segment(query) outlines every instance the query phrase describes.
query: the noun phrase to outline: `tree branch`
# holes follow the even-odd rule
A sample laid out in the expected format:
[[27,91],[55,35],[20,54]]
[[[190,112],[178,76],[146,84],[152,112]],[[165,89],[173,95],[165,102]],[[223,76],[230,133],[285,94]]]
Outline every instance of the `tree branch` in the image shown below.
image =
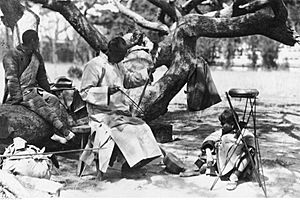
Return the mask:
[[147,0],[151,3],[163,10],[163,12],[164,12],[174,21],[178,21],[177,17],[177,13],[175,7],[170,5],[166,0]]
[[296,33],[291,30],[286,24],[281,22],[277,20],[272,16],[266,14],[260,13],[255,13],[253,14],[249,14],[238,17],[228,18],[212,18],[204,16],[192,14],[186,15],[180,22],[177,28],[179,28],[186,37],[210,37],[215,38],[234,37],[238,37],[250,35],[259,34],[263,35],[278,41],[284,44],[291,46],[300,41]]
[[96,29],[91,25],[89,23],[85,17],[84,17],[80,11],[73,3],[69,1],[51,0],[30,0],[31,2],[41,4],[46,8],[51,9],[49,10],[55,11],[63,15],[64,17],[71,25],[89,44],[95,51],[99,51],[106,52],[107,48],[107,40],[105,36],[104,36]]
[[36,24],[35,22],[36,26],[36,31],[38,31],[38,29],[40,22],[40,17],[34,12],[33,12],[26,4],[25,9],[33,15],[36,20]]
[[154,22],[150,22],[140,15],[132,11],[124,6],[117,0],[113,0],[113,1],[118,9],[119,9],[119,11],[129,17],[133,20],[139,25],[144,28],[151,29],[151,30],[158,31],[164,34],[168,34],[169,32],[169,28],[165,25],[161,23]]

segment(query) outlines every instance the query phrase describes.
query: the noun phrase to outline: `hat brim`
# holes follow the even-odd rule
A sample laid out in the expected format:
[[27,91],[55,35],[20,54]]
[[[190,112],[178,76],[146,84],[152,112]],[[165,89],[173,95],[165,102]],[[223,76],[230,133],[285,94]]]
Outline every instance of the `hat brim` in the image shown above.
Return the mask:
[[71,87],[53,87],[49,89],[52,91],[56,91],[65,90],[73,90],[76,88],[74,87],[69,88]]

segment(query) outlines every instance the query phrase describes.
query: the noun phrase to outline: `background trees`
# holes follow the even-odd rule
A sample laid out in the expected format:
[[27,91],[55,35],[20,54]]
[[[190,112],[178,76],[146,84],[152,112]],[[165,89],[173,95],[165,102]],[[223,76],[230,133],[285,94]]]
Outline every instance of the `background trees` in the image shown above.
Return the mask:
[[[43,35],[42,51],[46,61],[55,62],[68,62],[83,63],[92,57],[94,51],[60,14],[51,11],[51,10],[40,8],[38,14],[42,20],[40,24],[40,30]],[[210,65],[220,64],[225,68],[231,68],[234,64],[232,60],[237,51],[238,47],[243,44],[247,44],[250,52],[248,56],[251,60],[251,64],[246,65],[256,70],[259,67],[269,69],[277,69],[276,56],[277,58],[279,43],[270,42],[269,38],[257,36],[240,37],[238,44],[236,39],[209,39],[201,40],[201,42],[197,41],[197,53],[203,57]],[[158,43],[163,39],[162,33],[148,29],[139,26],[125,14],[119,11],[111,1],[83,0],[72,1],[86,18],[89,23],[94,25],[108,40],[113,36],[120,35],[130,32],[135,29],[142,29],[153,42]],[[170,16],[157,5],[159,1],[135,0],[125,0],[122,1],[125,6],[143,17],[148,21],[155,21],[160,20],[169,27],[176,21],[174,16]],[[177,1],[173,4],[187,6],[182,9],[186,12],[197,13],[205,13],[223,8],[224,3],[230,4],[231,1],[201,1],[191,0],[189,1]],[[300,0],[284,0],[289,13],[288,23],[297,30],[299,27],[299,14]],[[48,1],[26,1],[26,7],[31,8],[39,5],[31,2],[43,3]],[[215,60],[220,53],[224,56],[224,60],[220,63]],[[263,60],[263,65],[258,65],[257,60],[261,55]],[[6,41],[6,44],[10,45],[9,39],[4,38],[1,40]],[[47,34],[48,30],[52,30],[52,35]],[[65,35],[58,40],[58,35]],[[9,32],[4,30],[2,26],[2,32]]]

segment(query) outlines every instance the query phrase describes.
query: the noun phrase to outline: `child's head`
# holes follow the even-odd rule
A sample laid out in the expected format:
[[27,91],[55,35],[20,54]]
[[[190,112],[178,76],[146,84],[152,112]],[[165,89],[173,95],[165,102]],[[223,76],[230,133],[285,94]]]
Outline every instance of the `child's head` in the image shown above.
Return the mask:
[[219,120],[222,126],[222,130],[223,134],[226,133],[230,132],[231,131],[236,127],[234,118],[234,114],[238,122],[238,115],[233,111],[229,109],[226,109],[220,114],[219,119]]

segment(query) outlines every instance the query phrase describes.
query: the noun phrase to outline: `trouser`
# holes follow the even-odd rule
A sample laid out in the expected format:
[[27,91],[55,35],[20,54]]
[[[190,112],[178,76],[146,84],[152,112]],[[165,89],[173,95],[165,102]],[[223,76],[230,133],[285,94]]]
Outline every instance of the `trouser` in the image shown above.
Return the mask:
[[60,103],[57,97],[39,88],[29,88],[31,89],[26,89],[23,93],[23,100],[22,104],[40,116],[65,136],[67,136],[68,132],[68,128],[67,127],[62,121],[59,116],[61,114],[59,109],[60,105],[59,106]]

